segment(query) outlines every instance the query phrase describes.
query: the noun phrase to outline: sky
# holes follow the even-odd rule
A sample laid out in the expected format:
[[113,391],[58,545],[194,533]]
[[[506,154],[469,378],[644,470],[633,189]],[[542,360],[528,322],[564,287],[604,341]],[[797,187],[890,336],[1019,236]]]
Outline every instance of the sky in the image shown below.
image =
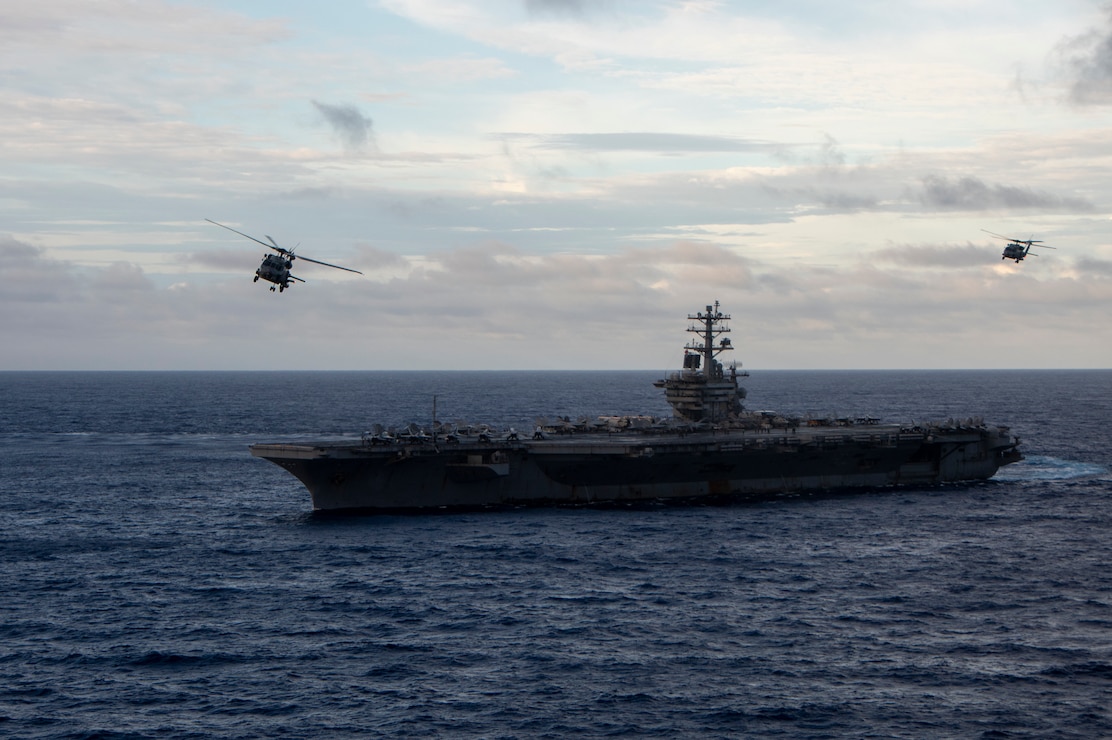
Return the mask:
[[[733,359],[749,369],[1111,368],[1112,337],[1112,5],[1080,0],[907,0],[822,1],[602,0],[47,0],[0,5],[0,370],[311,370],[678,369],[691,315],[718,301],[731,319]],[[306,281],[280,294],[252,281],[264,248],[205,219],[363,273],[358,275],[298,261],[292,273]],[[1005,243],[985,231],[1052,245],[1018,264],[1000,259]]]

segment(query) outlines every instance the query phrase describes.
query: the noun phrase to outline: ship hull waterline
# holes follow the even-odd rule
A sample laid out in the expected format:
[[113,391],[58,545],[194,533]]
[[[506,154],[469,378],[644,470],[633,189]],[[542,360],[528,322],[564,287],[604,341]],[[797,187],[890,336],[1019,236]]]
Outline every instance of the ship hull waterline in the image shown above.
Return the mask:
[[531,505],[566,505],[663,500],[690,500],[905,486],[928,486],[942,483],[990,479],[1001,466],[1023,459],[1006,429],[984,428],[925,432],[890,429],[832,431],[714,432],[669,436],[629,434],[492,442],[427,442],[420,444],[255,444],[250,453],[285,468],[306,486],[316,511],[409,511]]

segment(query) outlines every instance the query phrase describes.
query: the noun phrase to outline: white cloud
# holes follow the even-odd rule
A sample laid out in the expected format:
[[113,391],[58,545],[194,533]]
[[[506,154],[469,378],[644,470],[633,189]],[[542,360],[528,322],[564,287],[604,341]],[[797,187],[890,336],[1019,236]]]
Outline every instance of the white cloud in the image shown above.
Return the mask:
[[[1,245],[4,262],[21,277],[19,293],[0,296],[0,310],[13,318],[0,329],[0,341],[22,348],[11,367],[173,367],[266,368],[280,361],[283,367],[351,369],[372,368],[675,368],[682,353],[684,315],[717,298],[733,316],[738,359],[753,367],[947,367],[959,352],[968,367],[997,367],[1031,364],[1028,347],[1045,347],[1034,365],[1061,364],[1050,351],[1068,345],[1087,315],[1112,301],[1112,280],[1100,269],[1069,275],[1047,266],[1038,278],[1026,267],[1000,266],[986,249],[979,262],[967,246],[955,260],[954,248],[908,246],[842,266],[786,270],[708,243],[682,242],[603,255],[531,255],[505,244],[483,243],[419,259],[363,264],[368,279],[333,280],[324,268],[280,297],[252,284],[247,273],[233,280],[156,289],[136,265],[121,264],[90,270],[45,258],[40,251],[9,239]],[[1067,355],[1098,366],[1109,361],[1109,328],[1088,327],[1087,353]],[[1023,343],[1008,339],[1018,311],[1022,312]]]
[[[897,20],[882,3],[767,5],[742,11],[734,3],[388,0],[323,14],[289,3],[283,19],[251,2],[60,2],[6,6],[0,13],[0,220],[3,254],[6,363],[13,367],[666,367],[676,361],[676,321],[716,298],[740,318],[753,352],[747,361],[764,367],[949,366],[1109,365],[1106,318],[1112,239],[1107,238],[1112,129],[1100,112],[1100,51],[1108,30],[1106,14],[1077,0],[1000,11],[998,3],[905,3]],[[206,217],[293,244],[312,257],[365,270],[366,279],[305,267],[307,283],[279,297],[249,282],[263,249],[203,223]],[[1003,262],[981,228],[1042,238],[1059,250],[1018,266]],[[1027,306],[1022,337],[999,328]],[[274,352],[274,336],[296,341],[296,352]],[[1088,106],[1064,104],[1082,82]]]

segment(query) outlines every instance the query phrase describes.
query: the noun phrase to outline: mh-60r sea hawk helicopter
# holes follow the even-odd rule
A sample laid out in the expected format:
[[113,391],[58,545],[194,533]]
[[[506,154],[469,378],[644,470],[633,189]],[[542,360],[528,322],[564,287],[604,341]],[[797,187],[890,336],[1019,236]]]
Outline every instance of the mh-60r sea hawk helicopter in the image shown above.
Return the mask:
[[[1002,254],[1002,259],[1012,259],[1017,263],[1021,261],[1029,254],[1032,247],[1039,248],[1057,249],[1041,243],[1041,240],[1023,240],[1004,236],[982,229],[986,233],[992,236],[1009,242]],[[1033,254],[1030,256],[1037,256],[1037,254]]]
[[305,261],[355,273],[362,275],[360,271],[294,254],[294,250],[281,247],[268,234],[266,238],[269,244],[237,230],[206,218],[205,220],[213,224],[229,230],[277,252],[277,254],[265,254],[262,262],[255,274],[254,283],[261,279],[275,284],[269,289],[273,292],[277,288],[278,292],[282,292],[290,286],[290,281],[306,282],[304,280],[289,273],[294,259],[301,259]]

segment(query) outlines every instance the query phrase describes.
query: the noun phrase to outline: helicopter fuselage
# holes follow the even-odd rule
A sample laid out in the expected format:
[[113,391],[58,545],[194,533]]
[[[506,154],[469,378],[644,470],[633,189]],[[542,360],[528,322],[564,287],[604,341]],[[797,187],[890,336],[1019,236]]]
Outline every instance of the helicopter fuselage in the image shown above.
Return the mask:
[[277,254],[264,255],[262,263],[256,271],[256,282],[259,278],[277,285],[281,291],[289,287],[290,271],[291,264],[283,255]]
[[1002,255],[1002,259],[1012,259],[1017,263],[1026,257],[1030,249],[1030,245],[1022,243],[1013,243],[1005,247]]

